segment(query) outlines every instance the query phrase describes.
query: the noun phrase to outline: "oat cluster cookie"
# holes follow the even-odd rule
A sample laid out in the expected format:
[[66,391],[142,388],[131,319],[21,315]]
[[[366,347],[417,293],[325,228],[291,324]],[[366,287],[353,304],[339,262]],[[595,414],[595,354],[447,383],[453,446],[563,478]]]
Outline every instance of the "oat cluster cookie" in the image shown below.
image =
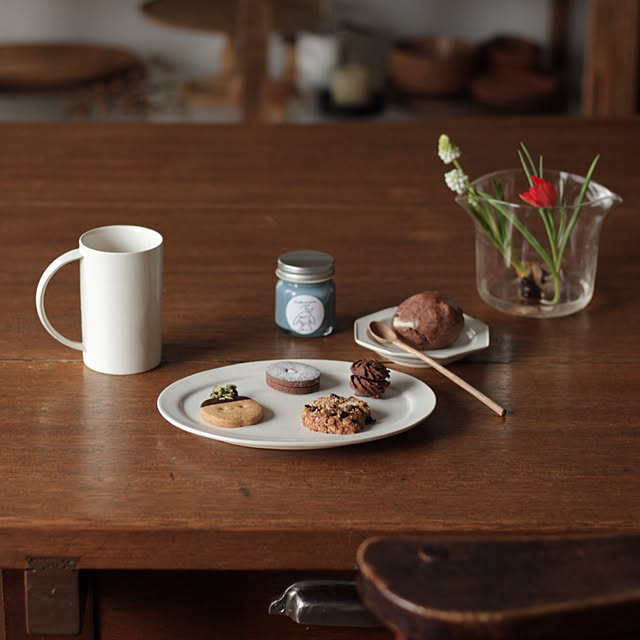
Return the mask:
[[302,422],[305,427],[313,431],[335,434],[353,434],[362,431],[367,424],[371,424],[374,420],[371,415],[370,409],[367,403],[352,396],[347,398],[333,394],[315,399],[310,403],[305,405],[302,414]]

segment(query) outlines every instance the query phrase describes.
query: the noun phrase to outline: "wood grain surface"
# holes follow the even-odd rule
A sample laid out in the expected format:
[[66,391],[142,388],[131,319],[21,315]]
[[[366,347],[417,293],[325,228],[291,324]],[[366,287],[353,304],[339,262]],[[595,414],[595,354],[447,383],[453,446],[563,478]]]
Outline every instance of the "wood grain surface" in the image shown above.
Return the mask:
[[[640,199],[635,150],[640,143],[638,120],[605,121],[543,118],[379,123],[309,127],[9,124],[0,126],[0,292],[1,468],[0,567],[24,570],[29,556],[78,557],[78,569],[353,569],[357,546],[369,536],[380,534],[528,535],[640,531],[640,394],[637,317],[640,313],[637,204]],[[490,325],[491,347],[451,366],[456,373],[511,410],[503,419],[432,370],[410,370],[434,388],[438,405],[428,420],[406,433],[370,444],[322,451],[293,452],[246,449],[193,436],[166,423],[156,410],[156,397],[169,384],[189,374],[233,363],[273,358],[326,358],[350,361],[374,355],[353,342],[353,320],[426,289],[442,289],[457,299],[466,312]],[[472,224],[445,187],[435,145],[444,130],[464,149],[463,164],[472,176],[517,164],[516,149],[522,139],[533,153],[545,153],[545,165],[583,173],[596,153],[603,154],[596,178],[625,199],[604,224],[595,297],[585,312],[555,320],[520,319],[499,313],[481,302],[475,290]],[[156,227],[165,237],[163,362],[156,370],[136,376],[110,377],[84,368],[79,355],[49,338],[35,315],[34,294],[39,275],[53,258],[76,245],[82,231],[112,222]],[[296,339],[279,332],[273,322],[274,271],[278,254],[296,248],[318,248],[336,256],[337,332],[324,339]],[[80,338],[77,269],[68,266],[54,278],[47,295],[48,312],[57,329],[73,338]]]

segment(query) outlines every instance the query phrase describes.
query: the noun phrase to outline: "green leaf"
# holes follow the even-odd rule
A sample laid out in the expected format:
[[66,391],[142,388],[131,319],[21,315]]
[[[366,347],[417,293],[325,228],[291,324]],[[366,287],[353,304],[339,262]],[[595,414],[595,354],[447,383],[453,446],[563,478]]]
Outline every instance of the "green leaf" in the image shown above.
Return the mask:
[[586,193],[599,159],[601,155],[596,155],[591,164],[586,176],[571,217],[567,226],[559,247],[558,256],[559,264],[561,264],[565,249],[574,227],[580,214]]
[[507,208],[504,207],[501,202],[498,202],[489,197],[489,202],[499,213],[507,218],[516,228],[539,255],[548,267],[552,274],[556,273],[554,262],[535,236],[518,218],[518,217]]
[[518,154],[521,164],[526,175],[530,186],[533,186],[533,181],[532,179],[530,170],[521,151],[518,151]]
[[[502,243],[506,242],[507,234],[505,220],[503,216],[499,216],[497,220],[497,227]],[[493,187],[498,200],[504,201],[504,191],[502,185],[492,178]]]
[[[526,146],[521,141],[521,148],[525,155],[528,163],[529,169],[527,173],[527,175],[536,175],[536,167],[530,154]],[[521,161],[524,167],[524,162],[521,156]],[[519,153],[520,156],[520,152]]]

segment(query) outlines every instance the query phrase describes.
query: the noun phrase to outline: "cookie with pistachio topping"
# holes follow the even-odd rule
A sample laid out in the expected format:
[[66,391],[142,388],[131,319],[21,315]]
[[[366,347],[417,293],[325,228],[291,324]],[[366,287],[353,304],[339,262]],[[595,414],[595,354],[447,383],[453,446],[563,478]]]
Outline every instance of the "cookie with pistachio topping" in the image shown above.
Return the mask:
[[239,395],[235,384],[229,384],[225,386],[216,385],[211,393],[210,397],[203,401],[200,407],[200,413],[203,420],[212,425],[225,428],[233,428],[252,425],[261,422],[264,416],[264,411],[262,405],[249,397]]

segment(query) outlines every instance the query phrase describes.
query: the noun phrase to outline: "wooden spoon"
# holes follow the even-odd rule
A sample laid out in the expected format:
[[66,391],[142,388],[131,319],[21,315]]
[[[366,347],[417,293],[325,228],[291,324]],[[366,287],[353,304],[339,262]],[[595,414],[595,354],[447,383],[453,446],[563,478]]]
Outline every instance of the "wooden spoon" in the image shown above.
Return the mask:
[[458,376],[447,369],[435,360],[401,340],[393,329],[382,322],[376,321],[371,321],[368,326],[369,331],[372,337],[378,342],[382,344],[393,344],[426,362],[440,373],[452,381],[485,404],[500,416],[504,416],[507,410],[502,407]]

